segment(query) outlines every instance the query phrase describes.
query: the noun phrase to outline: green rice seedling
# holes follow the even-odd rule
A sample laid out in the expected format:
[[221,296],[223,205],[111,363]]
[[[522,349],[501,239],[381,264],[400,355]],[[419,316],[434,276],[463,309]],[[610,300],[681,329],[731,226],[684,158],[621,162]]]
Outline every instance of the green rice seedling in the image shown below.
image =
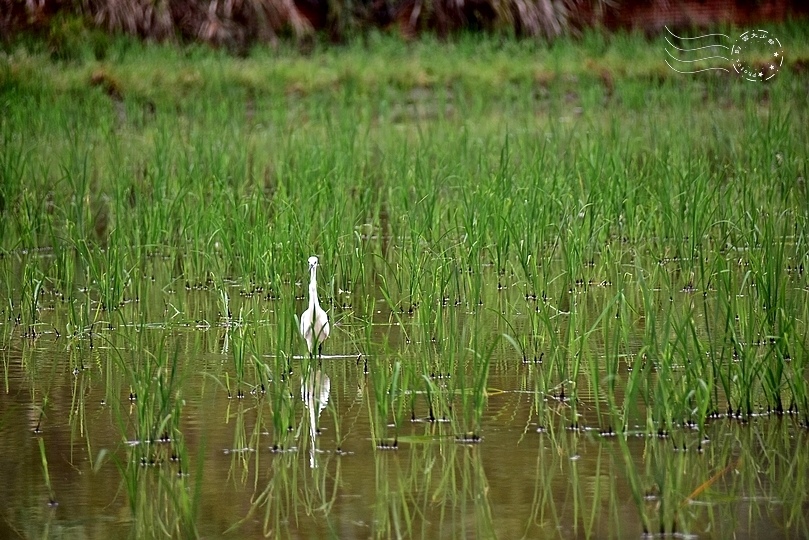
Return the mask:
[[[700,338],[695,320],[699,313],[692,302],[690,312],[679,329],[676,338],[675,349],[679,349],[680,364],[685,372],[680,381],[681,391],[677,406],[681,409],[681,420],[686,424],[696,421],[697,425],[702,429],[709,412],[716,409],[717,405],[711,391],[717,384],[711,358],[717,352],[709,350],[714,346]],[[702,316],[707,316],[707,310],[703,308]],[[706,333],[710,341],[710,333]]]
[[0,312],[8,319],[14,311],[14,287],[12,281],[13,277],[11,263],[9,259],[4,252],[0,251],[0,276],[4,285],[3,290],[0,291],[3,295],[1,302],[2,302],[2,308],[0,308]]
[[252,351],[250,355],[250,366],[252,369],[254,382],[252,385],[251,393],[259,398],[265,394],[272,374],[272,370],[267,362],[266,363],[257,351],[254,343],[255,337],[251,336],[249,340]]
[[462,212],[458,213],[465,219],[456,223],[456,229],[463,232],[463,241],[459,248],[464,255],[462,271],[465,271],[465,279],[467,304],[471,306],[481,299],[481,283],[479,279],[473,279],[475,272],[480,273],[480,266],[483,250],[486,246],[485,229],[480,216],[474,191],[462,191]]
[[[392,318],[395,318],[404,335],[405,339],[409,340],[410,338],[407,333],[406,326],[403,321],[402,314],[404,310],[399,302],[395,302],[388,285],[388,280],[386,276],[382,274],[380,274],[381,285],[380,292],[388,305],[391,313]],[[369,313],[369,320],[373,320],[373,305],[369,303],[368,305]],[[397,285],[399,283],[397,279]]]
[[[755,293],[749,281],[752,277],[749,273],[744,278],[748,283],[746,288],[743,283],[742,289],[746,291],[744,300],[738,305],[739,324],[732,335],[732,343],[738,363],[730,363],[728,370],[729,374],[727,378],[736,382],[737,405],[735,410],[740,414],[752,415],[757,393],[760,387],[761,374],[766,357],[761,355],[756,344],[760,343],[766,334],[763,330],[763,323],[756,315],[761,309],[757,304]],[[733,412],[732,406],[729,412]]]
[[480,440],[482,429],[482,417],[487,403],[488,393],[488,382],[492,355],[497,345],[497,340],[493,340],[490,344],[482,346],[486,348],[482,351],[479,351],[481,344],[478,344],[478,350],[473,350],[472,387],[471,404],[472,416],[471,429],[467,431],[472,437],[464,435],[464,439]]
[[[12,208],[17,201],[24,197],[24,184],[30,165],[30,152],[26,152],[26,138],[10,126],[16,126],[18,120],[4,114],[4,118],[2,122],[2,146],[4,151],[0,153],[0,175],[5,180],[0,190],[0,208],[4,213],[7,208]],[[2,250],[14,249],[16,246],[8,241],[14,237],[13,233],[30,230],[30,227],[20,227],[19,222],[13,230],[10,226],[13,222],[5,219],[0,224],[0,236],[3,240]],[[22,246],[34,246],[30,234],[21,234],[22,240]],[[12,114],[9,106],[6,110]]]
[[[444,383],[440,382],[444,377],[433,372],[429,374],[423,373],[421,375],[424,385],[424,390],[423,394],[425,399],[428,411],[426,420],[432,423],[449,421],[452,409],[452,398],[449,394]],[[415,413],[412,415],[415,420]]]
[[90,157],[87,149],[81,147],[82,136],[85,126],[80,125],[78,118],[65,116],[61,125],[64,135],[64,140],[71,142],[67,149],[66,163],[61,166],[61,171],[63,179],[69,187],[68,193],[70,194],[69,207],[65,209],[70,230],[71,238],[74,242],[80,241],[86,238],[91,226],[91,198]]
[[[807,350],[799,344],[790,348],[791,354],[789,360],[789,368],[787,377],[787,381],[790,391],[792,400],[788,410],[798,414],[803,413],[805,426],[809,426],[809,395],[806,379],[801,375],[806,372],[807,367],[806,362],[807,354]],[[785,354],[782,358],[784,362],[788,362]]]
[[[127,362],[123,357],[123,353],[114,349],[113,363],[108,364],[108,369],[116,367],[127,377],[129,400],[134,417],[132,421],[135,436],[134,440],[126,439],[127,428],[119,395],[110,395],[108,401],[119,424],[125,444],[131,449],[130,461],[145,466],[159,461],[162,454],[161,445],[172,441],[180,433],[179,424],[183,404],[182,393],[182,369],[176,349],[170,358],[165,348],[165,339],[161,340],[153,352],[143,346],[143,332],[142,328],[135,342],[142,345],[136,349],[145,353]],[[128,470],[128,466],[122,468]]]
[[[106,364],[108,398],[104,401],[111,406],[111,413],[120,428],[126,455],[124,461],[114,455],[113,459],[121,475],[123,489],[127,496],[132,519],[133,534],[195,536],[200,496],[200,483],[192,488],[187,480],[190,464],[180,427],[184,403],[182,392],[184,386],[177,351],[170,360],[163,340],[155,346],[144,338],[144,328],[140,327],[128,343],[136,343],[144,353],[129,362],[125,361],[122,351],[112,348],[111,361]],[[128,384],[131,424],[126,419],[127,412],[121,402],[120,383]],[[199,465],[194,474],[197,483],[202,481],[202,469]],[[130,439],[126,434],[133,428],[136,439]],[[114,382],[122,374],[123,380]]]
[[658,434],[664,436],[672,431],[677,403],[676,372],[677,368],[674,350],[672,345],[666,344],[661,351],[661,355],[657,358],[655,367],[657,379],[653,384],[651,395],[652,400],[650,409],[647,414],[647,430],[650,435]]
[[217,298],[219,303],[219,316],[220,322],[230,328],[230,323],[233,316],[230,305],[230,297],[226,290],[224,283],[220,280],[216,285]]
[[428,304],[430,299],[421,297],[421,282],[429,276],[427,269],[431,266],[430,261],[431,255],[428,250],[421,249],[422,245],[427,243],[418,224],[410,223],[409,228],[411,235],[406,249],[402,249],[402,261],[397,268],[400,274],[399,282],[406,284],[405,291],[406,295],[404,305],[408,307],[406,311],[411,313],[423,303]]
[[[284,287],[276,304],[277,317],[275,327],[275,338],[270,344],[273,354],[269,362],[265,364],[256,349],[256,369],[266,371],[266,394],[270,409],[272,432],[272,440],[271,451],[283,451],[289,449],[291,443],[290,438],[294,432],[299,400],[294,396],[299,395],[300,388],[294,386],[292,355],[287,352],[299,347],[301,342],[296,328],[294,314],[294,304],[291,291]],[[302,373],[306,373],[309,364],[298,366]],[[293,346],[293,339],[298,345]]]
[[44,440],[40,437],[38,440],[43,474],[45,484],[49,494],[49,505],[54,507],[57,503],[55,499],[55,493],[51,482],[48,464],[47,456],[46,456]]
[[691,335],[700,354],[704,345],[704,356],[699,357],[702,373],[698,383],[700,387],[707,383],[709,390],[707,409],[699,413],[697,419],[700,429],[704,428],[705,416],[718,410],[719,404],[718,392],[721,386],[727,387],[729,382],[725,380],[720,384],[723,363],[730,356],[728,335],[734,323],[734,313],[729,296],[734,295],[733,303],[735,303],[735,293],[731,293],[731,278],[726,257],[717,256],[712,259],[714,264],[710,270],[709,287],[716,293],[712,296],[708,290],[704,291],[701,314],[706,338],[703,345],[698,342],[698,329],[696,324],[691,324]]
[[289,445],[289,435],[293,432],[295,424],[296,408],[293,395],[294,390],[291,384],[292,378],[288,375],[286,361],[281,360],[276,363],[276,369],[273,376],[270,380],[267,392],[272,418],[272,431],[273,443],[271,447],[272,451],[282,451],[287,449]]
[[686,491],[685,485],[687,458],[685,453],[679,452],[674,456],[668,456],[669,449],[654,439],[647,439],[647,453],[649,457],[646,461],[646,475],[655,483],[650,487],[651,497],[656,498],[657,524],[656,530],[661,534],[671,534],[677,531],[690,532],[690,527],[686,520],[687,514],[678,512],[678,504]]
[[132,533],[140,537],[164,535],[168,536],[195,537],[199,535],[196,524],[198,517],[200,491],[195,487],[193,493],[187,475],[178,475],[169,469],[159,466],[154,469],[129,461],[126,467],[118,463],[123,479],[132,517]]
[[[435,394],[445,393],[447,418],[454,433],[460,437],[467,431],[467,427],[471,427],[467,421],[473,414],[472,409],[466,406],[470,403],[469,388],[469,375],[467,371],[466,358],[470,351],[461,345],[466,342],[468,334],[467,326],[463,325],[459,331],[449,331],[442,355],[438,360],[434,387],[430,393]],[[440,397],[437,403],[441,403]]]
[[[666,397],[669,402],[669,407],[665,409],[664,417],[657,422],[662,426],[658,429],[665,429],[667,433],[671,432],[674,422],[679,421],[687,417],[686,403],[684,398],[684,394],[699,377],[704,360],[704,354],[697,338],[692,349],[693,321],[695,308],[693,302],[689,301],[678,308],[671,320],[671,336],[664,346],[663,353],[658,369],[660,376],[665,371],[669,373],[669,377],[661,376],[656,385]],[[684,375],[679,374],[684,371]]]
[[[70,435],[71,443],[76,439],[81,438],[85,440],[87,455],[93,455],[90,436],[89,432],[91,423],[88,421],[85,397],[90,388],[87,378],[83,376],[82,371],[75,367],[73,368],[74,380],[72,387],[72,392],[71,407],[68,422],[70,426]],[[71,453],[73,449],[73,443],[71,445]]]
[[[465,324],[460,331],[448,331],[447,342],[443,358],[445,365],[439,373],[451,374],[446,388],[450,402],[448,406],[453,414],[450,418],[458,442],[479,442],[481,438],[481,422],[487,399],[487,386],[492,355],[497,345],[496,339],[488,343],[478,340],[477,336],[479,332]],[[481,318],[479,314],[467,324],[476,326],[480,324]],[[454,324],[450,328],[458,328]]]
[[528,366],[526,376],[526,391],[531,392],[532,398],[532,403],[531,412],[536,416],[536,432],[544,432],[551,421],[552,408],[549,402],[549,389],[547,385],[547,379],[544,368],[540,365],[534,364]]
[[[389,366],[382,361],[375,358],[369,362],[369,373],[373,394],[373,403],[369,398],[368,402],[373,441],[375,448],[388,449],[394,449],[398,448],[399,431],[405,418],[407,397],[410,386],[411,369],[403,369],[401,361],[397,361]],[[390,434],[388,421],[392,418],[393,435]]]
[[558,383],[561,387],[558,397],[563,401],[568,400],[571,405],[576,407],[578,400],[578,390],[579,375],[582,365],[583,355],[580,345],[583,341],[583,336],[585,332],[586,318],[584,310],[580,309],[578,299],[574,298],[575,294],[570,288],[568,292],[569,304],[569,310],[566,314],[567,322],[562,339],[562,349],[564,356],[560,362],[557,357],[556,367]]
[[117,230],[113,230],[110,236],[109,243],[105,252],[106,260],[103,265],[106,270],[101,272],[98,281],[101,304],[103,311],[111,311],[116,310],[123,305],[126,295],[125,290],[131,284],[130,269],[126,267],[127,253],[119,250],[119,237]]
[[41,272],[35,262],[29,260],[24,267],[21,292],[19,325],[23,326],[25,335],[34,338],[37,334],[37,327],[39,323],[39,301],[42,291],[43,277]]
[[242,322],[242,313],[240,313],[235,323],[235,328],[232,334],[231,344],[233,352],[236,381],[236,391],[234,395],[228,397],[233,397],[237,399],[243,399],[245,396],[242,387],[245,383],[245,371],[247,360],[247,332],[246,327]]
[[[543,289],[538,299],[534,310],[537,322],[537,328],[543,328],[548,341],[546,348],[547,354],[544,359],[543,370],[547,377],[546,382],[549,387],[557,384],[566,380],[565,373],[567,361],[567,349],[562,345],[561,338],[562,332],[570,323],[566,312],[558,300],[557,306],[553,304],[554,297],[550,290],[547,295]],[[558,288],[559,294],[568,294]],[[564,385],[560,397],[564,398]],[[551,377],[554,381],[551,385]],[[554,298],[559,299],[559,295]]]
[[6,333],[3,333],[2,349],[0,347],[0,355],[2,355],[3,365],[3,383],[6,390],[8,393],[10,386],[9,374],[10,364],[10,352],[6,344]]
[[[513,204],[510,187],[513,181],[514,171],[510,163],[511,153],[508,133],[500,150],[500,159],[497,171],[492,179],[491,192],[487,194],[491,199],[491,203],[487,209],[488,217],[487,229],[491,235],[490,248],[493,252],[492,257],[498,275],[504,275],[510,257],[511,239],[511,229],[505,216],[509,215]],[[498,200],[504,205],[504,209],[498,208],[496,213],[494,204]]]
[[[616,390],[619,380],[623,379],[619,373],[620,357],[629,358],[630,354],[627,339],[627,321],[628,312],[625,295],[621,292],[617,295],[612,303],[608,303],[600,318],[604,348],[604,373],[602,378],[598,364],[593,355],[589,358],[588,365],[590,379],[605,387],[605,398],[608,409],[609,423],[608,427],[601,426],[602,432],[613,434],[613,425],[619,429],[624,423],[617,405]],[[597,390],[594,397],[597,416],[601,422],[602,415]],[[617,317],[618,321],[614,327],[609,323]],[[616,316],[611,315],[613,310],[617,312]],[[624,351],[620,352],[623,345]],[[594,326],[599,322],[595,321]]]
[[[189,475],[183,473],[183,468],[179,469],[176,480],[172,481],[169,475],[163,476],[164,487],[168,494],[167,500],[174,509],[176,517],[172,534],[188,537],[200,537],[198,526],[200,513],[204,468],[204,460],[200,457],[193,476],[193,484],[189,479]],[[178,459],[181,463],[189,463],[185,445],[181,445],[178,454]]]
[[230,464],[230,468],[228,472],[228,479],[233,481],[234,485],[243,484],[247,481],[249,469],[249,453],[256,450],[249,445],[248,439],[245,426],[245,412],[243,402],[239,401],[235,406],[237,411],[231,413],[231,404],[229,403],[226,413],[229,424],[232,417],[233,419],[233,442],[228,452],[231,456]]
[[763,248],[754,251],[751,260],[752,278],[756,284],[755,294],[760,303],[760,308],[764,313],[763,333],[772,345],[765,354],[763,360],[762,386],[768,403],[768,408],[780,414],[786,409],[782,399],[782,392],[786,385],[784,378],[785,370],[784,351],[794,328],[794,319],[785,316],[787,308],[786,290],[788,286],[785,277],[786,266],[785,241],[778,242],[777,238],[788,238],[787,222],[782,214],[779,219],[783,222],[781,233],[776,232],[772,219],[767,221],[762,232]]
[[[714,384],[713,393],[713,412],[718,412],[720,405],[720,387],[724,396],[727,410],[732,410],[733,406],[731,402],[732,394],[733,376],[737,368],[734,364],[740,360],[742,352],[737,344],[739,340],[738,336],[744,302],[739,300],[744,290],[738,282],[734,273],[725,260],[720,258],[718,263],[719,267],[715,280],[717,291],[717,301],[719,305],[716,309],[716,321],[713,325],[705,323],[707,327],[715,330],[719,335],[714,337],[709,329],[708,333],[710,346],[711,374],[712,378],[720,384]],[[718,342],[719,349],[713,344]]]
[[[528,363],[527,344],[527,338],[524,333],[519,342],[512,335],[503,333],[502,335],[505,340],[512,346],[517,354],[522,357],[524,363]],[[505,323],[510,326],[512,333],[516,335],[517,333],[508,321]]]
[[[634,358],[632,362],[627,368],[629,372],[627,379],[622,407],[623,414],[622,425],[618,429],[625,434],[630,428],[630,418],[637,418],[641,412],[648,418],[651,413],[652,405],[650,381],[653,370],[652,363],[648,358],[647,347],[643,347]],[[645,404],[644,410],[638,407],[639,401]]]

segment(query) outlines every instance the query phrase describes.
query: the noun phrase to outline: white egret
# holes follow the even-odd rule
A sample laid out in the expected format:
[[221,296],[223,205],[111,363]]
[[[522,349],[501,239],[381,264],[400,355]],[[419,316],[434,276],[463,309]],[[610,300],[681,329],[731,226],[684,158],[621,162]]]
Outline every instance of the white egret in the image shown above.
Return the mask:
[[301,314],[300,321],[300,331],[307,344],[309,354],[312,356],[316,346],[319,355],[321,353],[322,347],[322,343],[329,337],[330,329],[327,314],[320,306],[318,301],[316,279],[316,271],[319,264],[317,256],[313,256],[308,259],[310,275],[309,292],[309,301],[308,308]]

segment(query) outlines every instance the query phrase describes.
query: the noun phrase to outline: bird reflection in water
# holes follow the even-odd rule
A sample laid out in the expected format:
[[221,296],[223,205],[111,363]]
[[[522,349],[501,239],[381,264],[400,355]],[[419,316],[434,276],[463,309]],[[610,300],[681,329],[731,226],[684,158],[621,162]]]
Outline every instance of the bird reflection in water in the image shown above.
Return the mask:
[[327,405],[330,393],[330,380],[328,376],[319,369],[314,368],[310,368],[303,377],[301,384],[301,397],[309,416],[310,454],[310,467],[315,468],[318,466],[315,458],[316,448],[316,440],[319,433],[318,423],[319,417],[322,411]]

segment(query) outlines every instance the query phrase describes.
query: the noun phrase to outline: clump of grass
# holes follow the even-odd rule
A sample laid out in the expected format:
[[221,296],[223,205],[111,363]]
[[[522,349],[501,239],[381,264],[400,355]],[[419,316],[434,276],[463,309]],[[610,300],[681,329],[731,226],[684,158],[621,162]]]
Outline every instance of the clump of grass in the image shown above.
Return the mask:
[[40,298],[42,291],[43,279],[42,274],[35,261],[29,261],[26,265],[23,273],[22,280],[20,308],[20,318],[18,324],[24,328],[25,335],[32,337],[36,337],[37,333],[37,326],[40,320]]
[[[496,346],[496,339],[489,344],[485,345],[478,343],[477,348],[487,347],[479,351],[472,348],[471,369],[469,375],[471,379],[470,388],[466,388],[466,373],[459,371],[453,379],[461,382],[456,389],[460,394],[460,413],[456,410],[456,414],[463,419],[457,424],[460,430],[456,429],[456,435],[459,441],[466,442],[478,442],[482,440],[482,421],[488,398],[488,380],[492,354]],[[459,366],[463,371],[467,369],[463,362],[459,362]]]
[[369,408],[373,406],[373,411],[370,415],[372,419],[372,436],[375,447],[382,449],[397,449],[399,445],[399,432],[406,418],[408,400],[413,400],[410,395],[411,381],[413,370],[404,366],[399,360],[390,365],[385,362],[372,360],[369,364],[369,377],[374,400],[369,400]]

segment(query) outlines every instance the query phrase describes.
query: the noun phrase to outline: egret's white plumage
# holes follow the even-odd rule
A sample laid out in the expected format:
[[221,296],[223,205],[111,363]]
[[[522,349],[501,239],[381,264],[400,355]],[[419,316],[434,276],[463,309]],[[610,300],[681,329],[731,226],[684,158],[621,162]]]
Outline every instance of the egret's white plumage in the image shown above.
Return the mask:
[[308,259],[310,272],[309,295],[309,301],[308,308],[301,314],[300,321],[300,331],[307,344],[309,354],[312,355],[317,347],[319,353],[323,342],[329,337],[330,329],[327,314],[320,306],[318,301],[316,279],[316,272],[318,265],[318,259],[315,255]]

